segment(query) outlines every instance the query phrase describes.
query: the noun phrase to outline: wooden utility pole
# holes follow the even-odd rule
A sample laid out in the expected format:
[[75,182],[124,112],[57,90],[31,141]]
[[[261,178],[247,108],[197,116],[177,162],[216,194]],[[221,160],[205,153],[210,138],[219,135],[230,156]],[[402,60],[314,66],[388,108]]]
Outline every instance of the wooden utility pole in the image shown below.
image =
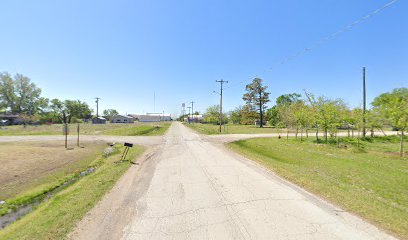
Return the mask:
[[221,134],[223,121],[222,112],[223,96],[223,85],[224,83],[228,83],[228,81],[225,81],[221,79],[220,81],[217,80],[215,81],[220,83],[220,124],[219,131]]
[[97,106],[96,115],[97,119],[99,117],[98,112],[99,108],[98,104],[99,106],[99,102],[100,98],[98,97],[94,98],[96,99],[96,108]]
[[363,138],[367,137],[366,136],[366,69],[367,68],[363,67]]
[[192,115],[192,120],[194,124],[194,103],[196,102],[192,101],[191,103]]

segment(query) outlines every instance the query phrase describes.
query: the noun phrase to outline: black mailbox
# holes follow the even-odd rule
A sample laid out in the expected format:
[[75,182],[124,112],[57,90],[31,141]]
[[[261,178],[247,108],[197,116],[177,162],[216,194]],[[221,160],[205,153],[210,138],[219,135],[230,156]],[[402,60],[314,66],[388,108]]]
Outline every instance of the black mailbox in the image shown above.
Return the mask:
[[124,146],[127,147],[133,147],[133,144],[131,143],[126,143],[125,141]]

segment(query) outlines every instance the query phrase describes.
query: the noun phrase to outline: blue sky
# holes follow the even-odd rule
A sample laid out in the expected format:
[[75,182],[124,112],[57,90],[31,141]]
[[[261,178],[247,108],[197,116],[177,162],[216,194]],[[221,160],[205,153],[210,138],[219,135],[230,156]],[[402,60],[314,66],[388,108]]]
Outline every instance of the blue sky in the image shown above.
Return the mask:
[[224,103],[227,111],[243,104],[244,83],[248,83],[255,76],[261,77],[270,88],[272,104],[277,96],[285,93],[309,91],[319,95],[343,99],[352,106],[361,105],[361,67],[367,66],[367,88],[369,101],[379,94],[396,88],[408,86],[408,2],[400,0],[388,8],[347,32],[304,55],[283,64],[278,63],[284,59],[313,44],[387,3],[387,0],[339,0],[233,1],[209,0],[205,1],[178,0],[132,1],[79,1],[75,0],[53,1],[30,1],[14,0],[0,2],[0,70],[27,75],[41,88],[45,97],[53,98],[86,100],[95,110],[94,97],[101,97],[100,109],[114,108],[123,113],[135,113],[154,112],[153,96],[156,92],[156,112],[180,113],[181,103],[195,101],[195,109],[203,111],[210,105],[217,104],[219,96],[212,92],[220,87],[215,81],[221,79],[227,80]]

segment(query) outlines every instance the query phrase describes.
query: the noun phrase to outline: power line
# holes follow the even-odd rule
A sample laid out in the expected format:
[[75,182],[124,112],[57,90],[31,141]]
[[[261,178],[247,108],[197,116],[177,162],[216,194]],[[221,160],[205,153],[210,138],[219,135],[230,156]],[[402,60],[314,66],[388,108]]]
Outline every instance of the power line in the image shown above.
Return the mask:
[[[347,25],[335,32],[325,37],[318,41],[314,44],[299,51],[295,54],[282,59],[269,68],[264,70],[264,72],[271,71],[280,66],[296,59],[311,51],[320,47],[329,41],[332,40],[342,34],[349,31],[366,21],[370,18],[388,8],[400,0],[391,0],[390,2],[360,18],[350,24]],[[243,80],[239,82],[229,86],[225,90],[233,87],[239,84],[244,84],[249,80]],[[256,77],[256,76],[247,78],[250,79]]]
[[[393,0],[379,8],[360,18],[350,24],[345,26],[337,31],[323,38],[319,41],[309,47],[307,47],[299,51],[295,54],[284,59],[277,64],[280,65],[284,64],[289,61],[291,61],[303,55],[308,52],[317,48],[321,46],[327,42],[344,33],[351,30],[357,26],[358,25],[364,22],[375,15],[394,4],[400,0]],[[275,68],[273,67],[272,67],[267,70],[272,70]]]

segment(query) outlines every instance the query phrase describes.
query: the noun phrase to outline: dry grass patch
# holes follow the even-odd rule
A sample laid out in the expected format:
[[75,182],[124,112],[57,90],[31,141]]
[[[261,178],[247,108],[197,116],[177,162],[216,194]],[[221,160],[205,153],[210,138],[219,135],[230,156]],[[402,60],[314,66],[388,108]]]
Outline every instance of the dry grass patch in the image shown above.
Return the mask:
[[61,178],[87,166],[95,158],[96,154],[101,153],[106,146],[103,142],[93,143],[84,143],[85,148],[76,148],[72,150],[65,150],[63,142],[58,141],[52,142],[24,142],[0,143],[0,200],[3,200],[16,197],[24,192],[39,188],[43,185],[53,182]]

